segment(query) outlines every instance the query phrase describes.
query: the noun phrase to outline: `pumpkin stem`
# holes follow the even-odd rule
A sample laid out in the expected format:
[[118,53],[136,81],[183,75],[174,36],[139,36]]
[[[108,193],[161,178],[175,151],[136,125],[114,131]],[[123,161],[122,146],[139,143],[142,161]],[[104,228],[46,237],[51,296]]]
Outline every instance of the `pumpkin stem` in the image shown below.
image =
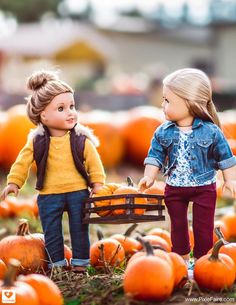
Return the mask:
[[134,183],[131,177],[129,176],[127,176],[127,182],[128,186],[129,186],[133,187],[134,185]]
[[220,227],[216,227],[214,230],[215,234],[217,235],[218,239],[222,239],[224,243],[224,244],[228,244],[228,242],[226,241],[222,231],[221,231]]
[[145,250],[147,254],[147,256],[152,255],[154,255],[154,253],[152,245],[151,246],[150,242],[146,241],[143,239],[139,237],[137,237],[137,239],[142,245],[144,249],[145,247]]
[[29,234],[29,227],[28,220],[26,219],[21,218],[23,219],[19,219],[18,224],[16,235],[19,236],[24,236]]
[[104,235],[101,229],[99,227],[96,231],[98,240],[100,240],[104,239]]
[[221,239],[220,239],[214,244],[211,256],[209,258],[210,261],[214,261],[219,259],[219,252],[220,248],[224,245],[224,241]]
[[13,259],[13,258],[9,260],[8,266],[3,282],[3,286],[5,287],[9,287],[14,285],[14,280],[15,282],[17,272],[21,264],[17,259]]
[[129,228],[125,231],[124,236],[129,237],[134,230],[135,230],[138,225],[136,222],[135,224],[134,224],[129,227],[127,227]]

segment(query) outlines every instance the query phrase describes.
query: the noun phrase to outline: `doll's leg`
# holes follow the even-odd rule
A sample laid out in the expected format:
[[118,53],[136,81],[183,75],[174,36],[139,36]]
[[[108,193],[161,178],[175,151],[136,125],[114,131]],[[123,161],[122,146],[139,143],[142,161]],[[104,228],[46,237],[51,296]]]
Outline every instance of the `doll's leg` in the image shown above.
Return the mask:
[[181,255],[187,259],[190,251],[189,235],[188,230],[188,221],[187,217],[188,209],[188,205],[189,203],[187,195],[181,190],[184,188],[173,187],[168,185],[165,190],[165,202],[171,222],[171,233],[172,247],[172,251],[177,253]]
[[193,201],[193,221],[194,243],[194,248],[193,252],[196,259],[207,253],[209,249],[211,249],[213,245],[213,237],[214,221],[214,217],[216,201],[216,188],[215,184],[197,187],[197,192]]
[[50,268],[53,266],[51,265],[57,266],[63,266],[67,265],[67,261],[64,258],[64,243],[62,229],[62,219],[64,204],[63,199],[63,195],[58,195],[52,194],[54,195],[39,195],[37,200],[39,209],[39,213],[45,238],[45,245],[49,261],[48,267]]
[[75,266],[85,266],[89,265],[89,254],[90,244],[89,239],[88,224],[82,224],[82,212],[83,204],[84,200],[88,198],[89,194],[88,190],[81,190],[81,191],[66,193],[66,200],[67,208],[69,219],[69,223],[71,240],[72,248],[72,255],[71,264]]

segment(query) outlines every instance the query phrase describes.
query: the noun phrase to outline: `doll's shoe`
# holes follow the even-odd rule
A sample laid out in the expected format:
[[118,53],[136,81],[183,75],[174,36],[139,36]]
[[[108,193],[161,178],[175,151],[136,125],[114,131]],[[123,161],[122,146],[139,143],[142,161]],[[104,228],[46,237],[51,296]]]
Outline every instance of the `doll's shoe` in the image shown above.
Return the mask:
[[77,273],[82,273],[82,274],[86,273],[87,269],[87,266],[71,266],[71,271]]

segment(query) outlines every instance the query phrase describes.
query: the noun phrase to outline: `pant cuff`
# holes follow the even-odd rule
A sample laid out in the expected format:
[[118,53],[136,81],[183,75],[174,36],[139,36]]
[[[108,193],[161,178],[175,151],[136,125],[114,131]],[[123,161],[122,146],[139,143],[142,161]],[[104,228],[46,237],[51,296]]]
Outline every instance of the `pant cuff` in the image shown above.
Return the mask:
[[89,259],[85,259],[71,258],[70,260],[70,264],[74,266],[88,266],[90,262],[90,261]]
[[67,259],[63,259],[65,260],[56,261],[58,262],[49,263],[48,266],[50,269],[54,267],[57,267],[68,266],[68,262]]

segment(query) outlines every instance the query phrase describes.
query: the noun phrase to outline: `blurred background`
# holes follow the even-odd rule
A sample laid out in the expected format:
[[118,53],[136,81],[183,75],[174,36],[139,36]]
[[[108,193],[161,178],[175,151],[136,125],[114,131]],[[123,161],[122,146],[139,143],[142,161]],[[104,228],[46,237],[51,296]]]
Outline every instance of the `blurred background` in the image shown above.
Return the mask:
[[162,80],[165,75],[179,68],[190,67],[200,68],[208,74],[212,82],[214,93],[213,99],[218,109],[224,131],[235,154],[236,151],[236,118],[235,114],[236,98],[236,63],[235,58],[236,36],[236,0],[112,0],[0,0],[0,153],[1,187],[5,182],[6,174],[21,148],[24,144],[29,131],[33,126],[26,117],[25,110],[26,78],[34,71],[40,69],[52,69],[60,71],[60,76],[74,88],[81,122],[92,128],[101,141],[99,150],[108,175],[108,181],[123,182],[128,174],[134,177],[136,184],[141,177],[143,170],[143,160],[147,153],[151,138],[156,127],[164,121],[160,107],[162,100]]

